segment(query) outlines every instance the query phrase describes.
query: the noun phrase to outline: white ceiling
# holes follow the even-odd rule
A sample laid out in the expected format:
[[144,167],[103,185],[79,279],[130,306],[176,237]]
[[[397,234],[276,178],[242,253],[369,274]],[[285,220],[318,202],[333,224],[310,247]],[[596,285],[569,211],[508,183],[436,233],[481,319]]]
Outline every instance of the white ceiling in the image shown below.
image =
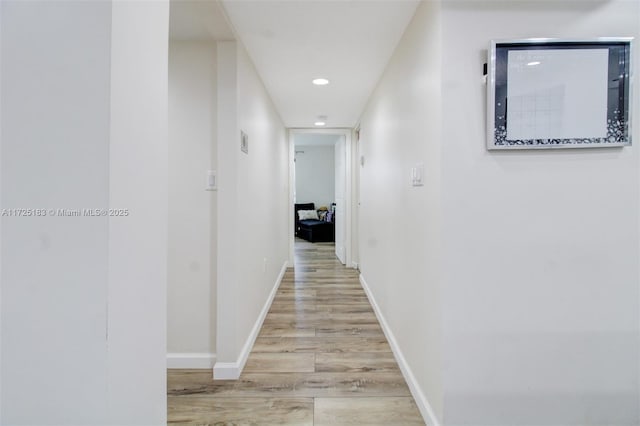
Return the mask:
[[[228,40],[233,33],[245,46],[277,108],[287,127],[310,128],[320,115],[326,116],[327,127],[351,127],[355,126],[388,61],[411,18],[420,0],[222,0],[223,11],[215,0],[171,0],[171,39],[194,40],[203,39]],[[311,79],[324,76],[332,81],[329,86],[313,86]]]

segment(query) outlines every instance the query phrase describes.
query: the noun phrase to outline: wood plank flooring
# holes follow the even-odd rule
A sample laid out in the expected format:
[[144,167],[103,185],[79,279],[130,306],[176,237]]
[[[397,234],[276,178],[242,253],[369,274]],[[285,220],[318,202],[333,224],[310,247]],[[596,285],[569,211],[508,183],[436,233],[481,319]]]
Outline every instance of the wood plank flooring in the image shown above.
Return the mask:
[[399,369],[381,328],[358,280],[358,271],[345,268],[335,257],[333,243],[309,243],[297,239],[296,246],[295,267],[287,271],[240,378],[236,381],[212,381],[212,370],[168,370],[168,424],[228,425],[425,425]]

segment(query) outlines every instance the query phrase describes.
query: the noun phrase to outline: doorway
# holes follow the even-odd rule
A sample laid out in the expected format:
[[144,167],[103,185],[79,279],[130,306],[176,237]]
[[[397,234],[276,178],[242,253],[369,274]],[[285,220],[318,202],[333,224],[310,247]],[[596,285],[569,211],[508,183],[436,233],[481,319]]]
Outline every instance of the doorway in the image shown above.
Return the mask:
[[[351,242],[352,224],[352,216],[351,185],[352,180],[351,151],[352,137],[350,129],[289,129],[289,148],[290,152],[289,173],[290,198],[289,243],[289,265],[293,267],[294,257],[295,229],[296,225],[294,206],[297,203],[313,203],[319,207],[329,204],[328,209],[335,209],[335,250],[336,256],[342,264],[352,268],[352,246]],[[322,146],[333,151],[333,166],[334,172],[331,180],[334,184],[331,193],[333,197],[332,203],[327,203],[326,195],[323,199],[322,187],[325,193],[329,193],[326,180],[323,185],[314,185],[315,195],[306,192],[296,193],[296,159],[308,154]],[[309,176],[301,176],[304,180],[309,180]],[[319,200],[312,200],[313,196]],[[322,179],[321,175],[316,179]]]

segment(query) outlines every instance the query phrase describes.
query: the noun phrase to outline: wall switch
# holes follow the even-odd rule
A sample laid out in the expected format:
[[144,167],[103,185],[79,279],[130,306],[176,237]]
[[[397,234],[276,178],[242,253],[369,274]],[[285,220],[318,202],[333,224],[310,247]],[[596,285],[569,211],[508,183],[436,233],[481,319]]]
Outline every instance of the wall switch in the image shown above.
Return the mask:
[[247,154],[248,154],[248,135],[243,131],[241,131],[241,151]]
[[417,186],[423,186],[424,184],[424,164],[420,163],[415,166],[416,167],[411,168],[411,182],[412,186],[416,187]]
[[216,191],[217,189],[217,176],[216,171],[212,170],[208,170],[206,176],[206,185],[205,190],[210,191]]

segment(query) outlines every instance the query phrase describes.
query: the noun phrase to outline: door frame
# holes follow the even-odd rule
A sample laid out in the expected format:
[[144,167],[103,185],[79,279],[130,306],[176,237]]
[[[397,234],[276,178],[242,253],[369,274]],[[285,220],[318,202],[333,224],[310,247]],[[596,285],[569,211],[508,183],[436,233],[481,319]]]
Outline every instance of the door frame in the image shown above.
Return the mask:
[[348,128],[331,128],[327,129],[305,128],[288,128],[289,154],[289,204],[288,208],[289,222],[289,267],[294,267],[294,248],[295,234],[293,229],[295,224],[293,207],[294,203],[295,181],[295,136],[301,134],[314,134],[339,135],[345,137],[345,181],[346,185],[345,192],[345,266],[349,267],[353,267],[352,258],[352,186],[353,179],[352,160],[352,129]]

